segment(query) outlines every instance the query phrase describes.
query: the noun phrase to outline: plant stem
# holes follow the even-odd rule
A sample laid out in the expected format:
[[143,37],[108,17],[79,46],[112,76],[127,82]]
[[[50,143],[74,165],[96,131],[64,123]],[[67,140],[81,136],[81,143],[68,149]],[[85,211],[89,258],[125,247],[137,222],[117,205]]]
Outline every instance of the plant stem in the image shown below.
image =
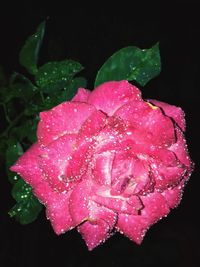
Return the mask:
[[[4,109],[6,119],[9,124],[7,128],[0,134],[0,138],[5,137],[7,137],[9,131],[18,121],[24,114],[25,112],[25,108],[12,122],[10,119],[7,114],[7,112],[6,108],[5,103],[0,102],[0,105],[2,105]],[[43,104],[45,101],[44,96],[42,91],[39,91]],[[33,95],[34,97],[38,92],[38,91]],[[28,105],[31,104],[31,102],[28,102],[30,103],[26,106],[30,106]]]
[[10,123],[8,127],[7,127],[5,131],[0,134],[0,138],[4,137],[5,136],[6,137],[7,136],[9,131],[18,121],[24,114],[24,111],[22,112],[12,121],[10,121]]
[[44,96],[42,91],[40,89],[40,94],[43,104],[45,101]]
[[5,103],[1,102],[0,105],[2,105],[3,109],[4,109],[5,117],[8,123],[11,123],[11,121],[9,117],[7,112],[6,105]]

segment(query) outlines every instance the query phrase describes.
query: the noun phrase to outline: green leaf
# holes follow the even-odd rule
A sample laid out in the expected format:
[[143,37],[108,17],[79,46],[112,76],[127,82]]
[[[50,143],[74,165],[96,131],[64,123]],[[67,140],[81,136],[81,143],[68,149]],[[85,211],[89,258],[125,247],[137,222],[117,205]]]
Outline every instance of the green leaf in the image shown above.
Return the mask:
[[37,116],[34,120],[30,121],[27,121],[27,123],[29,126],[29,130],[27,134],[27,138],[30,143],[31,141],[31,144],[36,142],[37,140],[36,131],[37,133],[37,126],[39,121],[39,117]]
[[30,143],[31,144],[35,142],[36,142],[36,130],[39,119],[36,116],[36,118],[28,120],[27,120],[21,125],[12,129],[12,135],[14,136],[21,142],[25,139],[23,138],[27,138]]
[[29,103],[31,104],[27,107],[26,108],[24,111],[24,113],[26,116],[30,116],[38,114],[41,110],[40,111],[40,107],[38,103],[34,104],[36,103]]
[[83,87],[84,89],[87,85],[87,80],[83,77],[77,77],[73,79],[66,88],[65,91],[64,91],[59,99],[60,102],[69,101],[76,95],[78,88]]
[[44,92],[49,93],[55,93],[66,86],[69,81],[71,81],[75,74],[79,73],[83,68],[83,66],[79,63],[75,61],[71,60],[62,60],[64,61],[59,61],[49,62],[40,67],[37,74],[36,75],[35,79],[36,83]]
[[38,56],[40,48],[42,43],[45,30],[45,22],[42,22],[39,26],[34,34],[27,39],[25,43],[20,52],[19,57],[20,64],[26,68],[29,73],[35,75],[37,72],[37,68]]
[[18,181],[19,176],[15,173],[10,171],[9,169],[17,160],[23,153],[23,149],[21,145],[18,141],[14,139],[10,139],[7,143],[8,149],[7,147],[6,154],[6,167],[8,178],[11,183],[15,183],[17,179]]
[[38,216],[42,208],[42,206],[35,196],[33,195],[31,187],[21,179],[19,179],[13,187],[12,191],[12,195],[13,197],[16,201],[17,202],[15,206],[8,212],[11,217],[15,217],[17,221],[18,221],[22,224],[27,224],[33,222]]
[[[13,102],[15,101],[7,101],[9,102],[4,101],[5,111],[6,117],[10,119],[7,120],[9,120],[9,124],[11,123],[12,126],[12,122],[11,121],[15,120],[15,119],[18,115],[19,111],[16,108],[16,103]],[[7,88],[7,93],[9,89],[7,86],[6,90]],[[9,127],[13,128],[9,125],[8,127]]]
[[76,77],[67,84],[66,83],[66,87],[58,93],[56,94],[52,94],[45,98],[45,100],[43,104],[42,110],[48,110],[61,103],[66,101],[70,101],[75,95],[77,92],[78,88],[82,87],[86,87],[87,83],[86,79],[82,77]]
[[116,80],[122,80],[124,79],[130,81],[134,80],[138,83],[143,86],[149,81],[160,73],[161,68],[161,64],[159,50],[159,44],[157,43],[149,49],[141,49],[135,46],[131,46],[123,48],[112,55],[103,65],[98,72],[96,78],[95,83],[95,87],[107,81]]
[[17,201],[15,202],[20,202],[25,201],[26,198],[27,200],[32,190],[30,186],[26,183],[25,182],[25,181],[20,178],[15,184],[13,187],[12,192],[12,197]]
[[4,102],[6,103],[10,101],[11,99],[16,98],[20,98],[24,100],[26,102],[31,99],[37,89],[37,87],[33,85],[33,83],[27,78],[21,74],[17,73],[14,73],[11,77],[10,79],[9,86],[7,89],[7,93],[4,97]]

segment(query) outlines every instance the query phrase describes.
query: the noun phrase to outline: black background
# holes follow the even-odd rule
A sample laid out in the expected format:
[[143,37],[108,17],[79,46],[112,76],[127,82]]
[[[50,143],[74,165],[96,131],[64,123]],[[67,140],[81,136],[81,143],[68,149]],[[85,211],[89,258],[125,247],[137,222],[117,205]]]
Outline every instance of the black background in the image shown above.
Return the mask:
[[162,61],[162,73],[142,89],[144,98],[154,98],[182,107],[186,113],[187,129],[186,136],[190,154],[196,165],[190,180],[186,186],[182,201],[179,207],[171,212],[168,216],[157,223],[147,232],[142,245],[138,246],[120,234],[113,235],[104,245],[103,244],[89,253],[80,235],[74,230],[61,236],[55,235],[43,211],[37,221],[27,226],[22,226],[7,216],[7,212],[14,203],[10,193],[11,187],[5,178],[1,176],[1,197],[0,258],[0,267],[14,266],[18,267],[41,266],[50,264],[58,266],[158,266],[190,267],[197,266],[200,252],[198,239],[199,231],[198,219],[199,211],[199,177],[198,154],[199,148],[198,137],[200,96],[199,95],[199,77],[200,43],[198,38],[200,34],[200,9],[197,4],[190,2],[171,3],[152,6],[152,2],[148,4],[144,2],[140,5],[124,3],[115,4],[111,7],[99,2],[88,5],[84,2],[71,5],[67,2],[63,6],[59,2],[49,3],[25,1],[23,2],[12,3],[7,2],[6,7],[1,6],[0,25],[0,65],[3,65],[8,75],[15,71],[25,72],[18,64],[18,53],[26,38],[33,33],[40,22],[47,18],[47,26],[40,65],[49,60],[58,60],[66,58],[77,60],[85,66],[84,74],[88,81],[88,88],[92,89],[96,72],[105,60],[116,51],[125,46],[134,45],[144,48],[148,48],[159,41]]

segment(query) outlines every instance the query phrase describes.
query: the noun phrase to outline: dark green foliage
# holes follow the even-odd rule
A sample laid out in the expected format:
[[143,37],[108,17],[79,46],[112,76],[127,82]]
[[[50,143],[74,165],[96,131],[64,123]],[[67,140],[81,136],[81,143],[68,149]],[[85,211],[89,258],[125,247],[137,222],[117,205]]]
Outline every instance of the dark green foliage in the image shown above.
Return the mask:
[[159,48],[158,43],[149,49],[141,49],[137,47],[133,46],[123,48],[112,55],[103,65],[98,72],[96,78],[95,82],[95,86],[99,85],[105,81],[118,80],[122,80],[135,81],[142,86],[146,85],[146,83],[159,74],[161,69],[161,64],[160,59]]
[[34,34],[27,39],[19,54],[19,62],[29,73],[33,77],[29,78],[24,75],[16,72],[7,80],[2,67],[0,67],[0,104],[4,112],[4,120],[5,126],[0,134],[0,152],[1,160],[4,161],[6,169],[5,170],[9,180],[13,184],[12,195],[16,202],[13,208],[9,212],[9,216],[14,217],[22,224],[26,224],[35,220],[42,208],[42,206],[32,192],[31,187],[27,184],[15,173],[8,170],[26,150],[30,147],[32,143],[36,142],[36,134],[37,124],[39,120],[39,112],[45,110],[49,109],[60,103],[71,99],[76,94],[78,87],[85,87],[87,83],[86,79],[82,77],[75,77],[83,68],[80,63],[69,59],[61,61],[47,62],[42,66],[38,66],[38,58],[45,30],[45,22],[42,22],[39,26]]

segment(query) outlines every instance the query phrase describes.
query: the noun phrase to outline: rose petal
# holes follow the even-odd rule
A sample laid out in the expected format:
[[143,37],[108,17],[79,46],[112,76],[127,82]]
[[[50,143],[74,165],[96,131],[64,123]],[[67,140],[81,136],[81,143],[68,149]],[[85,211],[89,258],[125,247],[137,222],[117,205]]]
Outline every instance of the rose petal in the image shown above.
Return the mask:
[[143,206],[140,200],[137,196],[132,196],[130,202],[128,198],[118,197],[113,197],[111,194],[109,197],[109,193],[108,193],[104,195],[93,195],[91,198],[94,202],[102,206],[102,205],[110,209],[119,213],[134,214],[134,215],[139,213],[138,212],[143,208]]
[[117,219],[117,215],[113,211],[106,208],[98,205],[91,201],[90,202],[90,216],[89,221],[87,221],[82,224],[78,227],[78,230],[81,234],[85,241],[87,245],[89,250],[91,250],[110,237],[111,233],[112,230],[115,224]]
[[121,194],[125,190],[129,183],[131,179],[133,179],[134,160],[129,153],[129,151],[124,151],[124,154],[123,152],[119,153],[116,153],[113,163],[112,170],[112,187],[111,192],[114,196],[115,194],[117,195]]
[[160,101],[149,99],[148,101],[161,108],[168,117],[171,117],[180,128],[183,131],[185,131],[185,115],[183,111],[180,107],[176,107],[176,106],[165,103]]
[[117,231],[118,231],[126,236],[131,240],[138,244],[141,244],[142,241],[146,232],[148,229],[148,223],[138,215],[119,214],[118,219],[118,221],[116,227]]
[[77,185],[73,190],[69,200],[69,207],[70,213],[74,223],[77,225],[78,225],[83,222],[89,218],[89,209],[88,204],[91,188],[91,182],[86,178],[78,184]]
[[111,183],[111,173],[114,156],[115,153],[110,151],[106,151],[106,152],[100,154],[94,155],[94,158],[92,164],[92,173],[95,181],[99,183],[101,185],[110,185]]
[[180,162],[177,158],[175,153],[173,152],[168,148],[158,147],[154,147],[151,151],[150,149],[148,154],[151,156],[151,157],[153,161],[160,161],[167,166],[174,167],[180,164]]
[[183,193],[184,181],[182,181],[178,186],[171,188],[168,189],[163,192],[162,193],[162,194],[164,197],[169,207],[170,208],[172,209],[178,206],[181,200],[182,195]]
[[142,197],[141,196],[144,207],[145,208],[141,210],[141,215],[135,215],[119,214],[116,229],[138,244],[142,242],[145,233],[151,225],[155,223],[164,216],[165,216],[169,213],[169,209],[167,204],[164,198],[161,194],[157,193],[152,193]]
[[[170,118],[164,115],[160,109],[161,108],[153,108],[149,103],[142,101],[133,101],[126,104],[116,111],[114,115],[119,117],[124,120],[127,124],[133,128],[133,138],[138,141],[143,139],[144,143],[156,144],[157,145],[168,146],[175,142],[174,126]],[[136,137],[137,131],[139,133]]]
[[108,117],[107,121],[105,126],[94,139],[95,139],[94,153],[96,154],[100,154],[107,151],[115,151],[115,150],[120,148],[120,146],[119,142],[121,142],[121,138],[123,135],[125,131],[125,125],[121,119],[120,118],[112,117]]
[[67,169],[67,176],[80,176],[84,174],[87,169],[89,162],[91,162],[91,157],[93,157],[93,153],[91,151],[93,145],[95,141],[94,138],[98,133],[104,126],[106,121],[106,115],[99,111],[96,111],[92,113],[92,114],[83,124],[80,129],[77,136],[76,145],[74,148],[74,152],[72,153],[70,163],[69,161],[69,166]]
[[185,173],[186,169],[186,167],[179,161],[174,152],[170,151],[169,149],[161,148],[158,147],[151,151],[150,156],[149,162],[151,169],[151,173],[154,179],[155,183],[155,188],[160,190],[161,192],[169,187],[173,186],[173,187],[177,185],[183,177]]
[[72,134],[77,133],[86,119],[95,111],[94,107],[88,104],[79,102],[66,102],[59,105],[48,111],[40,112],[40,121],[38,125],[37,134],[38,138],[38,142],[44,145],[47,145],[58,138],[66,134]]
[[88,153],[89,148],[89,144],[85,142],[83,143],[78,145],[78,148],[76,144],[74,147],[74,150],[69,160],[69,164],[67,168],[66,169],[66,174],[65,172],[66,177],[71,177],[72,181],[77,181],[81,179],[81,178],[85,173],[87,169],[89,161],[89,157],[90,155]]
[[131,150],[123,150],[123,146],[122,148],[122,152],[120,152],[116,153],[112,168],[112,186],[111,193],[115,195],[122,194],[126,196],[127,195],[136,194],[140,193],[145,189],[147,192],[151,181],[149,173],[149,169],[148,164],[144,161],[136,157]]
[[155,182],[155,188],[160,190],[162,191],[168,188],[168,187],[175,186],[180,182],[184,175],[186,170],[186,168],[182,165],[177,166],[173,167],[168,167],[161,163],[155,164],[154,162],[151,166],[151,172],[153,175]]
[[92,92],[88,90],[83,88],[79,88],[76,95],[73,97],[71,101],[73,102],[77,101],[76,102],[78,101],[79,102],[87,102],[88,98],[91,93]]
[[52,189],[46,181],[42,181],[34,190],[34,193],[42,203],[46,206],[47,210],[46,209],[47,218],[49,218],[51,222],[52,226],[54,230],[57,234],[60,234],[67,231],[72,229],[75,226],[70,215],[68,206],[69,204],[69,199],[71,192],[65,193],[58,193],[52,190]]
[[38,165],[37,160],[38,155],[41,154],[41,150],[42,151],[38,143],[35,143],[26,151],[10,169],[12,171],[16,172],[29,184],[33,187],[34,187],[39,183],[41,182],[43,178],[42,175],[41,171]]
[[27,183],[29,183],[33,188],[33,192],[42,203],[46,205],[47,211],[47,215],[50,219],[55,232],[59,234],[72,228],[73,226],[72,220],[70,215],[68,211],[68,201],[69,195],[65,194],[59,194],[53,191],[51,187],[49,186],[48,182],[44,181],[43,176],[41,170],[38,165],[37,159],[39,155],[43,153],[43,151],[37,143],[36,143],[23,154],[14,166],[11,167],[11,170],[19,173]]
[[38,163],[41,169],[42,169],[43,175],[52,188],[56,191],[62,192],[62,191],[71,189],[74,185],[76,182],[76,177],[70,177],[66,175],[66,170],[69,165],[70,158],[73,151],[76,139],[76,135],[65,135],[52,142],[48,147],[44,147],[42,152],[38,158]]
[[90,138],[94,137],[94,135],[98,135],[98,133],[102,130],[105,125],[107,117],[103,112],[96,110],[98,111],[93,112],[82,125],[80,131],[79,129],[78,138],[79,142],[81,143],[86,140]]
[[174,145],[173,143],[169,149],[170,150],[174,152],[179,160],[186,166],[190,168],[192,163],[191,162],[188,152],[187,145],[183,134],[177,127],[176,129],[176,133],[177,141]]
[[87,102],[93,105],[98,109],[101,110],[106,113],[110,116],[120,107],[129,101],[134,100],[139,100],[140,98],[140,91],[136,87],[132,85],[127,81],[123,80],[124,81],[112,81],[104,83],[97,87],[95,89],[90,95]]

